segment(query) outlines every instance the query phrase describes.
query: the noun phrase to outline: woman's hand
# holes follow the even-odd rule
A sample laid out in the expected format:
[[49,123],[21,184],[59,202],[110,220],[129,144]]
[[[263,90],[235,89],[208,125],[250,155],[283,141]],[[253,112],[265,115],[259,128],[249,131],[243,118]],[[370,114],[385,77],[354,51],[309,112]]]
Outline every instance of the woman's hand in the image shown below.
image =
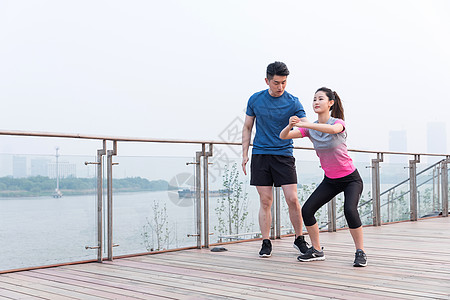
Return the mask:
[[291,116],[289,120],[289,124],[291,127],[298,126],[296,125],[300,122],[300,118],[296,117],[298,116],[293,116],[292,117]]
[[299,117],[295,116],[291,116],[293,117],[290,117],[289,121],[289,125],[292,127],[301,127],[301,128],[305,127],[305,123],[309,123],[307,121],[305,122],[306,121],[301,121]]

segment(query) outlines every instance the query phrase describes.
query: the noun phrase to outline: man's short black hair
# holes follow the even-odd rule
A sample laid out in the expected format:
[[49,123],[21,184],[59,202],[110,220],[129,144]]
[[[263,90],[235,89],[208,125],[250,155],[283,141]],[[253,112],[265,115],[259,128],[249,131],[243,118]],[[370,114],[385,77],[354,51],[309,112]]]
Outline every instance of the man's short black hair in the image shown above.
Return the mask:
[[289,71],[285,63],[277,61],[274,61],[276,62],[270,64],[267,66],[266,77],[269,80],[274,79],[272,78],[276,75],[281,76],[287,76],[289,75]]

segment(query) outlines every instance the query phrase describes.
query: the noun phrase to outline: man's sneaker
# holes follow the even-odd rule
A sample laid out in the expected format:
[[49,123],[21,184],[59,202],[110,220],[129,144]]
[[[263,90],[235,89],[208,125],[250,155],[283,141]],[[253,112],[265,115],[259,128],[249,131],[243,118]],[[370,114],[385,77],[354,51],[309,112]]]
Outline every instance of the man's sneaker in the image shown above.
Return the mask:
[[359,249],[358,248],[355,254],[355,259],[353,265],[355,267],[363,267],[367,266],[367,260],[366,255],[363,250]]
[[264,239],[262,243],[262,245],[261,249],[259,253],[259,256],[264,258],[266,257],[270,257],[271,255],[272,249],[272,245],[270,240],[268,239]]
[[298,250],[300,253],[301,254],[305,254],[309,248],[308,245],[309,245],[305,240],[304,236],[302,234],[301,236],[297,236],[294,242],[294,248]]
[[325,260],[325,256],[323,251],[319,251],[314,248],[315,247],[310,247],[306,252],[306,253],[301,255],[297,257],[298,260],[302,262],[315,261],[321,261]]

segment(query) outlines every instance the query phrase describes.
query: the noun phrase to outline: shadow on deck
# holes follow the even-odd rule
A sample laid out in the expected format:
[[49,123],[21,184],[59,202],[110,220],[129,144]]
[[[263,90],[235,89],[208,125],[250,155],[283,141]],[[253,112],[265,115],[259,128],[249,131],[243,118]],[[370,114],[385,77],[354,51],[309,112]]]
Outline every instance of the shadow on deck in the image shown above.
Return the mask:
[[273,256],[264,260],[257,256],[261,241],[244,242],[226,245],[227,252],[212,252],[207,249],[197,249],[119,259],[112,262],[83,264],[4,274],[0,275],[0,299],[190,299],[324,299],[328,298],[345,299],[450,299],[450,218],[433,218],[412,222],[406,222],[365,228],[365,249],[368,256],[368,266],[364,268],[353,268],[354,248],[348,229],[333,233],[321,233],[321,240],[326,256],[326,261],[302,263],[295,260],[298,254],[292,246],[293,237],[273,241]]

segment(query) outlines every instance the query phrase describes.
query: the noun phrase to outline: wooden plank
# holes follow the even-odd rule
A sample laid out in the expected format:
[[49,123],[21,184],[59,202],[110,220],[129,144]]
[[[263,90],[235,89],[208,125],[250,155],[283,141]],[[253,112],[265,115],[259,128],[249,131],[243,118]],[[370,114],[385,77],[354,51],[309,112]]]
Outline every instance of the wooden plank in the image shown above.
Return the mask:
[[214,253],[206,249],[197,249],[120,259],[110,262],[76,265],[5,274],[0,276],[0,297],[18,299],[38,299],[87,299],[86,295],[94,299],[106,298],[161,299],[257,299],[265,298],[280,299],[321,299],[325,298],[348,299],[450,299],[450,236],[448,232],[450,225],[450,218],[431,219],[364,228],[365,247],[369,260],[369,266],[365,268],[352,268],[355,248],[348,230],[342,230],[335,233],[321,233],[321,241],[328,259],[322,262],[301,263],[296,260],[298,253],[292,246],[293,236],[273,241],[274,250],[272,258],[262,259],[257,256],[262,241],[255,241],[225,245],[227,252]]
[[35,297],[39,299],[74,299],[68,297],[62,296],[37,289],[33,287],[28,287],[17,284],[6,282],[3,281],[4,275],[4,273],[0,278],[1,279],[0,284],[0,291],[4,291],[3,290],[16,292],[21,295],[23,295],[21,299],[27,299],[30,297]]
[[107,282],[85,277],[86,276],[80,276],[64,273],[66,272],[52,272],[49,274],[41,273],[41,270],[37,270],[27,274],[27,276],[32,277],[38,278],[42,280],[52,281],[62,283],[67,285],[72,286],[76,289],[81,288],[86,289],[94,293],[97,291],[107,292],[106,296],[110,298],[116,298],[118,297],[122,299],[130,298],[133,299],[148,299],[150,295],[153,299],[166,299],[169,297],[164,297],[157,294],[147,293],[141,293],[133,291],[132,286],[130,286],[127,288],[123,288],[123,286],[117,286],[112,283]]
[[[301,270],[305,277],[312,278],[314,277],[315,273],[318,269],[318,267],[325,266],[329,266],[323,262],[305,263],[301,263],[297,262],[297,265],[303,267]],[[354,273],[356,272],[366,272],[367,268],[365,269],[361,269],[350,267],[348,267],[349,271],[356,274],[359,279],[361,273]],[[282,267],[286,271],[292,272],[293,274],[297,273],[301,276],[298,269],[296,271],[295,267],[291,267],[288,265]],[[191,262],[195,264],[199,263],[192,258],[181,258],[182,260]],[[320,269],[321,273],[326,272],[331,273],[331,274],[336,272],[332,269],[331,270],[325,269]],[[346,281],[346,277],[348,273],[346,274],[342,274],[338,279],[345,279],[344,282]],[[232,268],[240,268],[240,265],[233,265]],[[274,268],[271,264],[270,267],[266,268],[269,272],[269,270]],[[222,262],[218,265],[223,265],[227,264],[227,262]],[[387,280],[391,280],[396,278],[387,278]],[[369,278],[370,282],[375,278]],[[186,256],[187,253],[184,253],[181,255]],[[246,264],[248,265],[249,263],[247,260]],[[368,273],[369,276],[372,273]],[[311,266],[313,268],[311,271]],[[185,264],[187,263],[182,262]],[[308,272],[309,267],[309,274]]]
[[[114,276],[130,280],[131,279],[140,282],[150,282],[156,284],[170,287],[174,289],[178,289],[180,288],[185,290],[200,291],[210,296],[219,297],[224,297],[241,298],[243,294],[250,299],[261,299],[261,297],[267,297],[267,292],[261,292],[257,289],[248,289],[240,285],[228,285],[221,280],[219,285],[218,282],[208,279],[194,281],[187,277],[188,276],[177,275],[169,280],[164,274],[157,274],[157,276],[150,276],[140,270],[127,270],[114,265],[107,266],[104,264],[93,266],[88,269],[82,269],[83,272],[93,272],[104,275],[111,274],[111,267],[114,271],[113,272]],[[279,299],[289,299],[289,297],[279,297]]]
[[127,280],[99,274],[84,272],[70,269],[66,270],[62,270],[59,268],[56,270],[45,269],[32,271],[41,274],[74,279],[82,282],[83,285],[85,281],[93,283],[97,288],[102,287],[107,289],[112,288],[121,289],[128,296],[138,295],[140,297],[144,294],[144,299],[159,297],[173,299],[186,299],[186,292],[182,291],[179,293],[169,289],[165,289],[163,286],[147,284],[145,286],[141,285],[134,280]]
[[37,291],[52,293],[53,295],[50,299],[58,298],[75,299],[98,300],[103,299],[107,298],[95,296],[81,292],[70,290],[64,288],[51,286],[51,285],[34,282],[26,282],[22,281],[19,274],[15,274],[15,276],[6,275],[4,274],[1,278],[1,282],[13,284],[18,286],[31,288]]
[[[183,274],[195,280],[200,281],[206,278],[223,282],[231,283],[235,286],[244,283],[248,286],[249,289],[259,286],[263,286],[270,290],[271,289],[277,289],[279,290],[278,294],[288,295],[292,297],[298,297],[298,291],[301,290],[302,298],[307,298],[314,297],[319,291],[322,296],[334,297],[338,294],[335,289],[331,289],[321,286],[316,286],[303,282],[297,277],[292,282],[285,282],[277,278],[269,277],[269,273],[264,276],[259,277],[251,276],[246,276],[242,274],[238,274],[221,270],[217,271],[206,270],[199,268],[196,269],[183,267],[166,266],[150,264],[146,268],[145,263],[139,262],[121,262],[121,266],[127,266],[133,269],[146,269],[151,268],[151,271],[145,272],[148,274],[164,274],[170,278],[170,274]],[[348,299],[354,298],[359,300],[361,297],[361,291],[357,296],[354,294],[346,293],[346,295],[340,294]],[[243,274],[248,274],[247,269]],[[292,293],[290,292],[294,290],[297,292]]]
[[[60,279],[56,277],[52,277],[42,278],[44,276],[33,276],[29,274],[25,275],[17,274],[13,277],[16,279],[21,280],[28,285],[36,284],[41,285],[45,287],[51,288],[55,288],[67,291],[68,292],[75,292],[78,297],[79,293],[87,295],[85,299],[89,299],[89,297],[98,297],[106,299],[114,299],[119,296],[125,299],[134,299],[126,295],[114,293],[110,291],[99,290],[97,287],[86,284],[82,286],[73,281],[69,283],[64,282]],[[61,293],[64,294],[65,292]]]
[[[315,279],[321,272],[314,271],[311,276],[303,275],[300,273],[293,273],[293,275],[284,275],[281,273],[267,273],[271,271],[264,272],[256,271],[252,273],[253,278],[247,279],[255,282],[256,278],[275,278],[279,281],[276,283],[280,286],[287,282],[294,284],[299,284],[299,281],[306,279],[307,283],[302,282],[302,286],[297,286],[297,288],[301,288],[305,293],[311,292],[316,293],[321,289],[320,293],[323,294],[325,289],[331,289],[334,296],[338,292],[347,294],[345,298],[351,297],[352,295],[360,299],[361,295],[368,294],[368,297],[373,298],[375,294],[388,295],[390,294],[382,291],[375,292],[365,289],[369,286],[364,286],[360,284],[349,286],[350,281],[342,280],[342,274],[335,278],[323,279],[319,278]],[[223,269],[214,269],[221,274],[227,273],[225,266]],[[233,265],[231,268],[235,273],[239,266]],[[244,268],[240,270],[244,273],[249,272]],[[335,282],[338,280],[343,282],[340,285]],[[208,266],[209,269],[212,266]],[[288,273],[290,272],[286,271],[284,272]],[[359,280],[359,277],[355,278]],[[398,291],[401,295],[401,291]],[[412,294],[409,291],[408,294]],[[381,297],[385,299],[385,296]],[[312,264],[318,263],[316,262]]]
[[[3,284],[3,287],[0,288],[0,298],[1,300],[5,300],[16,299],[14,300],[23,299],[31,299],[29,300],[36,299],[44,299],[42,298],[26,294],[11,290],[7,290]],[[1,286],[1,282],[0,284]]]

